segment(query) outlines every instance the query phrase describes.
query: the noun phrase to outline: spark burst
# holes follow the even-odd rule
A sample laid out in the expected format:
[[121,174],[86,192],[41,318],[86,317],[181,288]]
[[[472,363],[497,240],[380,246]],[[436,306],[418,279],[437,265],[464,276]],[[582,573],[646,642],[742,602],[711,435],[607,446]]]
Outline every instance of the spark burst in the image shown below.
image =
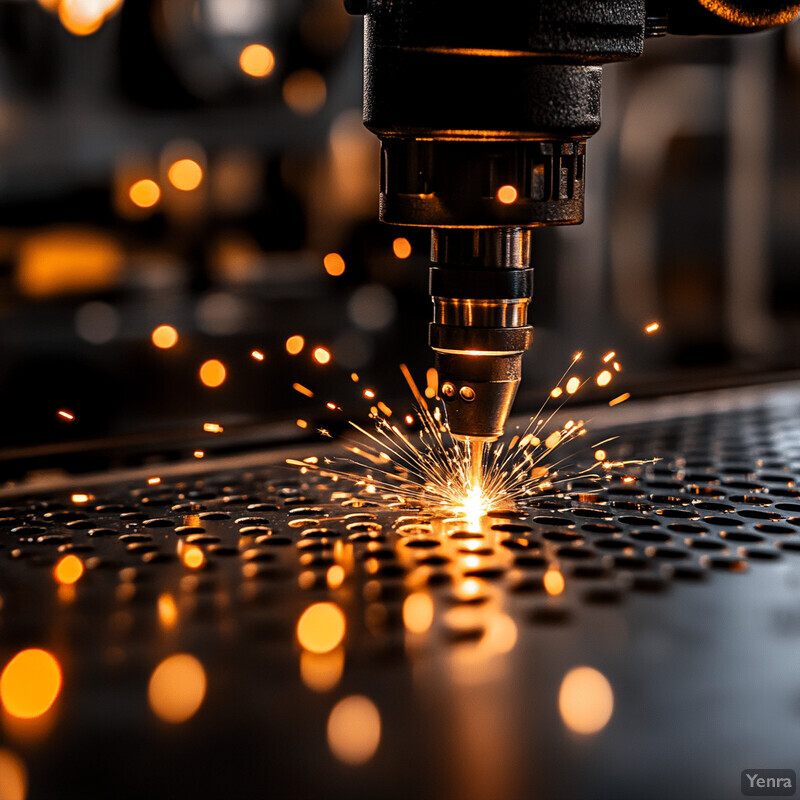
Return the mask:
[[[351,480],[370,491],[379,491],[406,504],[423,508],[436,516],[456,516],[476,525],[488,511],[514,511],[524,507],[529,501],[558,494],[566,483],[580,479],[600,481],[613,468],[650,462],[607,460],[605,451],[595,449],[612,440],[608,439],[591,445],[596,459],[589,468],[569,470],[574,451],[563,456],[565,445],[587,435],[584,420],[568,420],[558,427],[552,423],[568,397],[574,394],[585,382],[573,376],[568,381],[571,391],[550,396],[524,429],[507,440],[486,445],[461,440],[452,436],[449,430],[443,405],[431,405],[420,391],[406,366],[400,367],[416,401],[421,430],[413,434],[393,423],[374,406],[370,415],[375,425],[373,432],[353,421],[349,423],[365,440],[345,444],[351,458],[324,458],[324,467],[315,459],[298,460],[288,459],[288,464]],[[553,397],[565,397],[554,410],[544,414],[548,401]],[[559,383],[565,379],[583,354],[577,353]],[[362,478],[354,472],[354,467],[366,471]]]

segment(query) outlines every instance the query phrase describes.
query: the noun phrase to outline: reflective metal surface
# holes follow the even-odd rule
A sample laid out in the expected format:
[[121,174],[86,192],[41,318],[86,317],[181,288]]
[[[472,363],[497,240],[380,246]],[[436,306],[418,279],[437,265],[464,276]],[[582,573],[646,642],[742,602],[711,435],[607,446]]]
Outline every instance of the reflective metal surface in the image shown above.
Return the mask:
[[[476,530],[458,521],[436,519],[340,480],[299,473],[254,457],[122,476],[107,475],[55,491],[3,492],[0,513],[0,693],[3,739],[0,749],[0,796],[39,798],[309,797],[456,798],[730,798],[739,796],[740,773],[746,768],[796,768],[800,713],[797,659],[800,642],[800,387],[755,394],[731,392],[651,406],[598,410],[595,440],[617,434],[608,457],[662,459],[620,474],[601,490],[583,481],[516,514],[489,515]],[[28,794],[7,794],[25,778]]]

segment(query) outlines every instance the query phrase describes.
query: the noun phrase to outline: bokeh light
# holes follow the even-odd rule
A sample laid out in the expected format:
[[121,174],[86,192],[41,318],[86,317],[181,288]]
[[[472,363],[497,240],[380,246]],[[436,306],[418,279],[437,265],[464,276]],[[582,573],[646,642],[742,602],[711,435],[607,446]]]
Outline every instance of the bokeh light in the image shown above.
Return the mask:
[[424,633],[431,627],[434,617],[434,605],[429,595],[423,592],[416,592],[409,595],[404,601],[402,611],[404,624],[407,630],[412,633]]
[[504,185],[499,188],[496,196],[499,201],[504,204],[511,204],[515,202],[518,196],[517,190],[514,186],[508,185]]
[[291,355],[296,355],[302,352],[305,345],[305,341],[303,337],[299,335],[292,335],[286,340],[285,347],[287,352]]
[[244,47],[239,56],[239,63],[240,67],[244,73],[252,77],[261,78],[268,76],[273,71],[275,64],[275,58],[273,52],[267,47],[261,44],[254,43]]
[[327,92],[324,78],[316,71],[309,69],[301,69],[288,76],[283,85],[283,97],[287,105],[298,114],[312,114],[321,108],[325,103]]
[[393,251],[395,256],[399,259],[406,259],[411,255],[412,249],[410,242],[405,237],[399,237],[394,239],[393,244]]
[[301,646],[306,650],[318,654],[330,652],[341,644],[345,635],[346,626],[344,614],[335,604],[328,602],[319,602],[309,607],[301,616],[297,625],[297,638]]
[[613,691],[606,677],[597,670],[587,666],[581,666],[570,670],[565,676],[561,684],[558,699],[559,710],[564,724],[573,732],[586,735],[596,733],[604,728],[612,716],[614,703]]
[[151,339],[154,345],[161,349],[168,349],[172,347],[178,342],[179,336],[175,328],[169,325],[160,325],[154,329],[151,335]]
[[327,731],[328,744],[334,756],[343,762],[352,765],[362,764],[371,759],[380,744],[381,728],[381,719],[377,708],[369,698],[357,694],[343,699],[332,710],[328,720]]
[[140,208],[150,208],[156,205],[160,199],[161,193],[160,188],[156,182],[150,179],[141,179],[132,184],[129,190],[129,196],[132,202]]
[[148,688],[148,701],[153,712],[164,721],[175,724],[181,723],[192,717],[199,709],[205,697],[207,684],[206,674],[202,665],[194,656],[187,654],[176,654],[167,658],[158,665],[151,676]]
[[323,365],[329,363],[331,359],[331,354],[326,348],[322,347],[317,347],[313,352],[313,357],[316,362]]
[[227,372],[225,366],[218,359],[211,359],[203,363],[199,371],[200,380],[206,386],[212,388],[216,388],[222,385],[226,378]]
[[191,191],[197,188],[203,180],[203,171],[201,167],[195,160],[188,158],[182,158],[171,164],[168,170],[168,178],[171,184],[177,189],[181,191]]
[[59,695],[62,685],[62,675],[60,665],[54,656],[48,652],[37,648],[22,650],[10,660],[0,676],[0,699],[4,708],[10,715],[22,719],[32,719],[40,716],[49,710]]
[[323,264],[325,269],[328,274],[335,277],[340,276],[345,272],[346,265],[344,260],[340,254],[333,252],[326,255],[323,260]]
[[0,800],[25,800],[27,792],[27,771],[23,762],[17,755],[6,749],[0,749]]
[[84,566],[82,561],[76,556],[72,554],[68,554],[59,560],[54,569],[54,575],[57,582],[63,585],[70,585],[75,583],[80,579],[84,572]]

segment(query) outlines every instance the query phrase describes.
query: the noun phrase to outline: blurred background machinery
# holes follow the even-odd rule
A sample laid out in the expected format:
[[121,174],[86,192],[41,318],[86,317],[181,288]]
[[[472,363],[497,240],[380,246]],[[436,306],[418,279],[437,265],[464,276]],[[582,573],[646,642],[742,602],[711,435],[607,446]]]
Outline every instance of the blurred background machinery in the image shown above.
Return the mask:
[[[362,388],[374,385],[387,403],[410,404],[397,364],[405,361],[422,381],[433,360],[426,346],[428,242],[424,231],[384,227],[376,221],[378,146],[361,124],[361,18],[348,16],[339,0],[150,0],[134,3],[99,0],[0,0],[0,402],[4,423],[0,452],[7,477],[60,464],[52,443],[75,470],[103,462],[87,441],[114,438],[114,459],[127,462],[152,449],[155,430],[165,453],[189,455],[250,439],[306,437],[323,418],[325,401],[364,403]],[[800,208],[796,203],[800,33],[793,27],[741,38],[703,39],[672,37],[649,42],[645,58],[605,69],[602,130],[588,144],[585,224],[575,229],[535,231],[532,245],[538,269],[533,323],[538,331],[516,410],[532,408],[555,382],[574,351],[591,346],[617,350],[623,362],[626,387],[637,397],[756,380],[798,368]],[[192,439],[209,419],[225,427],[225,436]],[[654,318],[662,324],[658,339],[639,335]],[[297,393],[292,384],[312,387],[314,399]]]

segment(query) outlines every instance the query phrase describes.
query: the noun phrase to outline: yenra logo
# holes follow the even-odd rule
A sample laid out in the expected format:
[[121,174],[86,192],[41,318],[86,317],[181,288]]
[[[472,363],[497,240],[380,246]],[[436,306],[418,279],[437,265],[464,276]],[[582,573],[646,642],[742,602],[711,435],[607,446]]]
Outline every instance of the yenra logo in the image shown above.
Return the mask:
[[794,770],[778,769],[751,769],[742,771],[741,778],[741,789],[743,794],[747,796],[764,796],[769,797],[794,796],[796,787],[796,775]]

